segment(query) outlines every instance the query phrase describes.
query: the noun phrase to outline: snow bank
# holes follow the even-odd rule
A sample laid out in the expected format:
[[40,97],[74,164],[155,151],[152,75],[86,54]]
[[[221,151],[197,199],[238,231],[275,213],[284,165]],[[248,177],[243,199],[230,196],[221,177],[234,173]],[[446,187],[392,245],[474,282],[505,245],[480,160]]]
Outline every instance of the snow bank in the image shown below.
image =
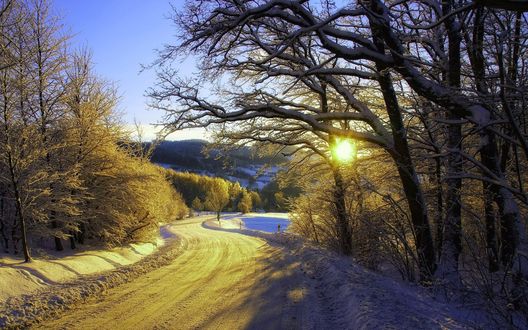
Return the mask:
[[73,250],[57,253],[51,256],[41,256],[29,263],[25,263],[19,258],[8,255],[0,255],[0,303],[11,297],[29,293],[48,285],[66,282],[76,278],[81,275],[87,275],[115,269],[122,266],[132,264],[153,253],[165,242],[161,238],[152,243],[129,244],[129,246],[107,250]]
[[[172,232],[169,225],[162,230],[163,236],[171,236],[166,243],[158,249],[147,255],[137,262],[128,264],[103,273],[80,274],[73,280],[57,283],[39,289],[32,293],[8,298],[0,307],[0,328],[26,328],[45,319],[49,319],[57,316],[64,311],[94,295],[102,295],[107,290],[132,280],[159,267],[170,264],[181,252],[183,247],[181,241],[175,239],[175,235],[168,235]],[[140,245],[138,251],[150,251],[147,247]],[[139,246],[131,247],[133,249]]]
[[58,252],[53,252],[53,255],[41,255],[30,263],[24,263],[22,259],[9,255],[0,255],[0,303],[11,297],[30,293],[45,286],[70,281],[82,275],[87,275],[115,269],[119,267],[132,264],[151,254],[164,244],[164,240],[160,238],[152,243],[129,244],[129,246],[107,250],[100,249],[94,250],[87,248]]

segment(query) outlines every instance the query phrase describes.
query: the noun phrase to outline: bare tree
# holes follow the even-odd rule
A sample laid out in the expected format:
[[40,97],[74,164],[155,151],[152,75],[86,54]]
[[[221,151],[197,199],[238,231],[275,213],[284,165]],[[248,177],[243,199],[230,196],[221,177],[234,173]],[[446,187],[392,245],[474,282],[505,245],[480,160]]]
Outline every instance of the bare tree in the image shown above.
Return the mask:
[[[398,165],[398,169],[413,221],[421,272],[425,278],[435,269],[434,251],[425,202],[410,154],[399,106],[388,68],[389,57],[383,54],[385,46],[379,37],[372,41],[362,37],[360,43],[370,50],[365,55],[368,60],[378,61],[375,66],[365,63],[344,57],[332,47],[328,47],[326,40],[310,29],[303,30],[314,23],[319,12],[300,3],[272,2],[253,8],[238,6],[236,2],[225,1],[224,7],[212,12],[212,16],[202,11],[198,17],[193,14],[198,9],[190,4],[188,14],[177,19],[188,38],[178,47],[167,47],[161,58],[161,63],[167,63],[176,52],[181,53],[190,49],[204,52],[208,49],[203,68],[209,73],[229,71],[238,79],[253,77],[258,86],[253,91],[237,93],[233,87],[230,91],[229,103],[221,105],[208,102],[199,96],[196,87],[176,78],[174,72],[166,66],[159,72],[159,88],[151,92],[155,107],[167,110],[175,120],[173,128],[193,127],[233,121],[253,121],[260,130],[266,118],[276,118],[289,121],[296,125],[299,132],[308,131],[331,143],[332,136],[340,136],[370,143],[386,150]],[[371,93],[384,101],[386,115],[370,108],[366,100],[359,99],[353,89],[363,80],[372,87]],[[318,104],[302,102],[302,96],[289,93],[300,84],[305,85],[305,89],[319,97],[314,98]],[[289,86],[281,87],[286,93],[277,93],[274,84],[289,81]],[[329,107],[325,95],[329,89],[336,99]],[[170,101],[180,102],[182,106],[178,111],[170,107]],[[335,16],[326,9],[320,15]],[[278,13],[278,18],[261,18],[269,14],[273,16]],[[337,33],[334,28],[326,27],[322,30],[330,29],[332,33]],[[352,11],[351,16],[358,16],[361,12]],[[300,19],[294,13],[302,13],[305,17]],[[298,32],[291,34],[292,29],[299,27]],[[223,24],[216,22],[221,16]],[[213,26],[222,28],[215,31]],[[346,12],[335,17],[345,16]]]
[[[481,29],[483,21],[494,26],[502,23],[494,18],[508,13],[492,8],[523,10],[520,3],[432,1],[403,2],[357,1],[338,9],[330,0],[315,4],[309,1],[253,1],[243,2],[226,0],[188,3],[185,10],[173,16],[180,29],[182,42],[161,51],[159,61],[159,84],[150,92],[155,107],[167,111],[170,130],[242,121],[253,124],[252,135],[276,119],[293,126],[277,128],[274,132],[308,132],[328,141],[333,136],[352,138],[386,150],[396,163],[411,215],[421,274],[425,277],[436,269],[435,251],[431,233],[427,206],[408,142],[408,136],[404,121],[408,115],[403,110],[401,94],[415,94],[432,105],[431,110],[445,114],[445,118],[432,114],[448,126],[446,214],[443,223],[439,274],[457,277],[459,256],[461,249],[461,198],[462,180],[480,180],[488,192],[486,200],[493,200],[498,209],[504,242],[501,258],[505,269],[511,269],[514,262],[517,270],[526,274],[525,262],[521,262],[527,246],[525,225],[517,204],[526,200],[524,192],[516,188],[500,163],[501,153],[497,144],[506,140],[523,147],[525,138],[515,126],[515,116],[509,116],[510,103],[493,101],[501,97],[500,88],[483,93],[486,84],[500,86],[516,77],[502,73],[503,83],[494,79],[502,65],[482,67],[483,53],[500,59],[501,49],[493,49],[491,32]],[[171,65],[176,59],[190,52],[202,55],[202,80],[190,81],[178,78]],[[217,90],[216,98],[198,93],[204,80],[222,76],[223,88]],[[357,91],[369,90],[383,100],[383,109],[377,109]],[[475,137],[479,140],[478,157],[465,150],[461,140]],[[334,104],[345,105],[324,111],[324,101],[320,96],[326,90],[337,98]],[[506,133],[498,130],[500,113],[513,129]],[[520,33],[513,33],[511,46],[518,43]],[[509,61],[508,72],[516,71],[515,60]],[[514,96],[513,89],[502,88],[503,95]],[[512,47],[509,58],[515,58],[519,51]],[[310,97],[297,91],[304,90],[320,97]]]

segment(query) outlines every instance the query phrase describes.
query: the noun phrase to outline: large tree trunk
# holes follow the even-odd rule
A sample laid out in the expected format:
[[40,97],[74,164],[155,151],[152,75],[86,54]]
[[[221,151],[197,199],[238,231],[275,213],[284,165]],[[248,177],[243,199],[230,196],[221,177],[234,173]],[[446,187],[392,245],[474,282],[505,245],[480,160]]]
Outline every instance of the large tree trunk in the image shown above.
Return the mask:
[[412,224],[415,237],[416,252],[418,257],[418,264],[421,280],[428,280],[436,268],[435,259],[434,243],[432,237],[430,229],[425,201],[421,187],[417,176],[411,161],[410,157],[403,157],[398,154],[392,154],[393,158],[397,165],[399,174],[404,192],[411,215]]
[[[406,132],[397,98],[387,64],[377,61],[376,66],[379,76],[378,81],[383,95],[384,101],[391,125],[394,147],[388,150],[397,166],[402,185],[411,215],[412,225],[415,237],[415,241],[418,264],[421,280],[425,281],[429,280],[436,268],[434,242],[432,238],[425,199],[410,153]],[[385,45],[382,40],[384,31],[381,30],[379,26],[371,22],[371,28],[373,32],[373,41],[380,52],[385,52]],[[371,2],[373,12],[377,11],[376,4]]]
[[[486,206],[487,247],[490,254],[490,271],[495,270],[496,266],[496,258],[499,253],[503,266],[508,269],[512,266],[514,259],[518,260],[518,271],[528,275],[527,265],[523,268],[520,258],[514,258],[519,248],[525,256],[524,263],[528,262],[526,254],[527,250],[526,231],[524,223],[512,194],[509,190],[494,183],[484,183]],[[480,132],[481,147],[480,151],[481,161],[492,174],[484,172],[483,175],[493,181],[500,181],[507,182],[505,175],[505,168],[508,155],[509,145],[504,146],[503,157],[499,157],[495,133],[486,127],[486,123],[481,123],[482,128]],[[482,8],[477,8],[475,15],[471,62],[476,81],[477,91],[484,95],[490,95],[485,82],[485,64],[483,52],[484,18]],[[493,198],[498,207],[500,220],[501,235],[500,252],[496,254],[496,232],[492,207],[489,203],[488,198]],[[522,142],[523,138],[510,112],[510,107],[505,98],[505,90],[503,85],[501,91],[502,104],[510,121],[510,125]],[[510,64],[512,75],[509,80],[516,81],[516,63],[519,50],[515,50]],[[501,76],[503,83],[506,74],[502,65],[500,65]],[[520,21],[516,20],[516,39],[519,34],[518,25]],[[489,113],[488,122],[493,120],[493,114]],[[499,51],[499,60],[502,61],[502,55]],[[494,232],[495,238],[490,237]]]
[[435,259],[434,243],[430,228],[427,209],[423,192],[411,157],[407,139],[406,132],[390,77],[388,73],[380,74],[379,82],[384,95],[385,102],[391,124],[394,143],[394,150],[390,151],[391,155],[397,166],[405,196],[409,207],[415,238],[415,242],[418,259],[420,275],[423,280],[428,280],[436,268]]
[[15,238],[16,234],[17,224],[20,225],[22,244],[25,262],[30,262],[31,260],[27,238],[25,217],[24,214],[24,209],[20,193],[19,178],[16,171],[17,167],[17,159],[14,159],[12,152],[11,138],[13,133],[9,130],[9,118],[7,106],[8,102],[6,98],[5,90],[3,90],[4,94],[3,117],[4,143],[8,147],[6,151],[7,164],[9,175],[10,184],[12,187],[15,200],[15,208],[16,214],[12,228],[12,239],[15,253],[17,253],[17,242]]
[[420,275],[423,280],[428,280],[436,268],[434,244],[430,228],[427,209],[424,196],[410,153],[406,133],[401,115],[399,109],[396,97],[389,74],[384,73],[379,80],[384,96],[393,132],[394,148],[390,153],[397,166],[398,171],[406,199],[409,207],[415,238],[415,242],[418,259]]
[[[450,98],[449,91],[436,84],[432,83],[419,74],[409,61],[401,56],[405,51],[401,43],[396,37],[388,19],[377,19],[370,19],[371,25],[380,30],[377,35],[384,38],[391,50],[395,63],[392,67],[402,75],[413,90],[430,100],[445,107],[449,110],[471,118],[476,125],[480,135],[480,142],[482,147],[480,151],[481,161],[485,168],[484,174],[492,183],[492,191],[500,212],[501,224],[506,227],[505,235],[519,238],[506,242],[512,247],[507,247],[505,251],[507,255],[509,250],[516,251],[515,246],[519,246],[521,251],[520,255],[528,255],[524,220],[521,218],[517,204],[510,190],[503,187],[508,182],[499,167],[495,134],[488,125],[494,120],[492,112],[482,103],[475,103],[460,93]],[[386,18],[386,6],[379,0],[371,0],[371,10],[382,17]],[[520,258],[516,258],[519,270],[526,274],[528,265],[522,266]],[[485,84],[485,81],[477,81],[478,84]],[[448,109],[456,105],[459,109]],[[480,49],[478,58],[483,54]],[[514,258],[509,257],[510,261]]]
[[[513,195],[510,190],[495,183],[491,183],[490,188],[499,211],[501,230],[500,258],[503,265],[506,269],[515,267],[518,272],[528,275],[528,254],[526,232],[526,228]],[[496,178],[492,178],[488,175],[489,179],[499,179],[500,181],[507,182],[504,173],[500,170],[498,150],[495,139],[495,133],[486,128],[481,134],[482,136],[481,140],[488,142],[483,145],[480,151],[482,163],[491,171]]]
[[[462,148],[462,129],[460,124],[456,124],[462,119],[451,111],[447,114],[447,119],[453,123],[448,125],[447,149],[448,147],[447,170],[447,175],[446,216],[444,222],[444,227],[442,247],[438,268],[436,274],[438,278],[446,280],[451,285],[460,285],[459,266],[459,258],[461,251],[461,194],[462,180],[459,176],[462,172],[462,158],[460,152]],[[448,39],[449,55],[447,75],[447,82],[449,86],[455,90],[460,89],[461,81],[461,72],[460,51],[461,37],[458,30],[458,23],[453,15],[445,19],[445,25],[448,32]],[[450,15],[452,7],[452,1],[443,1],[443,15]]]
[[[8,161],[10,177],[15,199],[15,204],[18,221],[20,227],[22,243],[22,247],[24,255],[25,262],[30,262],[32,259],[30,255],[28,243],[27,239],[26,224],[20,194],[18,183],[15,172],[15,167],[10,151],[8,154]],[[16,251],[16,242],[14,242],[15,248]]]

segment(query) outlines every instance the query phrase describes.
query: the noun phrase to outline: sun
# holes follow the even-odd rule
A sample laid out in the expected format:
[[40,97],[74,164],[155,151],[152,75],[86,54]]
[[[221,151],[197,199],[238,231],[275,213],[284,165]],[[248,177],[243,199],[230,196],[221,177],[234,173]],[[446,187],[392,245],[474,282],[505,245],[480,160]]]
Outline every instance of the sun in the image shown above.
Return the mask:
[[352,161],[355,157],[356,151],[355,144],[349,139],[338,139],[332,149],[332,154],[333,158],[342,163],[346,163]]

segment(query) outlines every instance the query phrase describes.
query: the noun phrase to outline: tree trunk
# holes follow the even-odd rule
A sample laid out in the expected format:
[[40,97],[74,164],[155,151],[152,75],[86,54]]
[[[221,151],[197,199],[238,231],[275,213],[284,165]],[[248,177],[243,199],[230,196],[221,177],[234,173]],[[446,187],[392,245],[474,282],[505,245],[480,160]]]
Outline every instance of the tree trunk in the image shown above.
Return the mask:
[[[422,281],[428,281],[436,268],[434,242],[432,238],[425,199],[410,153],[406,132],[397,98],[387,64],[377,61],[376,66],[379,75],[378,82],[382,92],[392,131],[394,147],[388,150],[397,166],[402,185],[411,215],[412,227],[414,234],[420,277]],[[373,34],[373,41],[380,52],[385,52],[385,45],[382,40],[384,31],[377,25],[370,21],[371,27]],[[378,11],[377,5],[373,1],[371,4],[374,12]]]
[[[503,266],[507,269],[516,266],[518,271],[528,276],[528,269],[527,260],[522,261],[520,254],[517,259],[518,251],[527,259],[527,248],[526,229],[515,199],[511,192],[507,189],[497,184],[492,183],[490,186],[494,200],[498,207],[500,219],[501,229],[500,259]],[[498,152],[495,139],[495,133],[487,129],[481,131],[482,138],[480,139],[488,142],[482,146],[480,151],[482,163],[500,180],[506,182],[504,174],[500,169]]]
[[[27,239],[26,225],[25,218],[23,212],[23,208],[22,204],[18,185],[18,181],[16,179],[14,163],[10,153],[8,153],[8,159],[10,175],[11,182],[13,189],[15,200],[15,204],[18,221],[20,225],[21,236],[22,242],[22,247],[24,255],[25,262],[30,262],[32,259],[30,255]],[[13,237],[15,248],[16,251],[16,243]]]
[[4,195],[3,195],[1,196],[0,197],[0,232],[2,236],[2,240],[3,250],[6,253],[8,253],[8,239],[6,233],[6,227],[7,221],[5,221],[5,204]]
[[[489,197],[493,198],[499,209],[501,236],[500,250],[498,254],[503,265],[507,269],[511,267],[518,249],[522,251],[526,258],[527,249],[526,230],[517,205],[510,191],[494,183],[484,185]],[[503,157],[499,158],[495,133],[489,129],[485,127],[486,123],[482,123],[480,133],[481,146],[480,153],[482,163],[493,174],[494,178],[487,173],[482,173],[487,178],[507,182],[504,172],[501,166],[505,167],[507,153],[503,153]],[[484,18],[482,8],[477,8],[475,15],[475,27],[473,45],[472,67],[476,78],[477,90],[484,95],[489,95],[485,82],[484,70],[485,64],[483,53]],[[487,242],[495,250],[496,240],[489,236],[496,232],[491,209],[486,210]],[[511,115],[508,103],[505,98],[505,89],[502,85],[501,93],[502,105],[509,118],[512,129],[516,132],[522,143],[524,139]],[[528,269],[523,269],[518,257],[518,270],[524,274],[528,274]],[[505,74],[502,63],[499,67],[503,86]],[[516,39],[519,34],[518,25],[520,21],[516,20]],[[494,120],[493,113],[489,113],[489,121]],[[493,264],[495,261],[491,260],[490,270],[495,268]],[[513,59],[511,65],[515,66],[518,59]],[[502,54],[499,50],[499,60],[502,61]],[[515,81],[517,76],[510,76],[511,80]],[[512,74],[518,70],[511,69]],[[491,207],[486,200],[487,207]],[[518,54],[518,49],[513,52]],[[519,55],[513,54],[515,58]]]
[[439,157],[436,157],[435,160],[436,164],[435,169],[435,176],[437,188],[436,191],[437,210],[436,223],[436,251],[439,258],[441,251],[442,247],[443,235],[443,218],[444,210],[443,203],[444,205],[443,197],[442,178],[441,165],[441,161]]
[[73,249],[71,250],[76,249],[75,234],[73,231],[70,231],[70,235],[69,239],[70,243],[70,248]]
[[[449,150],[447,169],[447,175],[451,177],[447,179],[446,212],[443,228],[443,239],[439,262],[436,276],[441,279],[445,279],[449,283],[453,285],[460,285],[459,268],[459,257],[462,249],[461,242],[461,196],[462,180],[457,177],[462,171],[462,160],[459,151],[461,147],[462,134],[460,125],[451,124],[448,129],[448,137],[447,146]],[[450,115],[448,119],[458,120],[459,117]]]
[[483,181],[484,208],[485,214],[486,240],[486,251],[488,258],[488,270],[491,272],[495,272],[499,270],[498,257],[498,252],[496,236],[495,216],[494,211],[493,204],[493,196],[490,189],[491,189],[490,184],[487,182]]
[[427,209],[423,192],[411,157],[405,130],[391,81],[387,74],[382,74],[382,78],[380,78],[380,84],[384,92],[387,108],[393,131],[394,146],[394,150],[391,151],[391,155],[397,166],[402,185],[411,215],[419,266],[420,276],[423,281],[428,280],[436,268],[434,245],[430,228]]
[[[59,237],[55,236],[54,235],[54,239],[55,247],[56,251],[63,251],[64,249],[64,247],[62,241]],[[51,223],[53,229],[57,229],[58,227],[58,222],[55,220],[54,219]],[[52,212],[52,219],[56,218],[55,217],[55,215],[53,211]]]
[[410,158],[402,157],[396,153],[393,158],[397,165],[402,185],[411,215],[411,219],[415,238],[416,251],[418,259],[418,265],[421,279],[425,281],[429,280],[436,267],[434,245],[429,225],[426,206],[422,190]]
[[[440,254],[440,258],[436,276],[441,279],[445,279],[449,284],[457,286],[460,284],[459,267],[459,258],[461,251],[461,196],[462,180],[459,176],[463,169],[460,151],[462,150],[462,129],[460,124],[456,124],[461,118],[452,111],[449,111],[446,118],[455,124],[449,124],[448,129],[447,146],[448,150],[447,167],[447,175],[446,216],[444,221],[442,249]],[[449,87],[459,91],[461,84],[461,70],[460,51],[461,37],[459,31],[459,25],[454,16],[450,16],[445,21],[448,38],[448,59],[447,82]],[[450,15],[452,8],[452,1],[443,1],[443,15]]]
[[84,244],[85,240],[85,237],[86,227],[84,223],[85,222],[81,222],[80,224],[78,233],[76,235],[77,242],[81,244]]
[[346,210],[345,200],[346,188],[340,169],[335,164],[332,169],[334,179],[333,202],[336,209],[336,230],[338,234],[339,248],[344,255],[352,255],[352,234]]
[[15,203],[15,216],[13,219],[13,223],[11,227],[11,237],[13,249],[14,254],[18,254],[18,241],[19,239],[17,235],[17,229],[19,225],[19,221],[18,210]]
[[[25,262],[31,262],[32,260],[31,255],[30,257],[29,247],[27,241],[27,236],[25,219],[23,215],[22,210],[20,198],[21,197],[17,196],[16,199],[16,206],[18,210],[19,220],[19,221],[21,228],[22,250],[23,248],[24,258]],[[16,191],[16,195],[18,195],[18,191],[17,193]]]
[[[17,221],[20,226],[22,245],[25,262],[29,262],[32,260],[30,254],[27,239],[26,226],[22,203],[19,188],[19,178],[16,172],[16,162],[11,151],[11,148],[7,148],[6,157],[7,155],[7,168],[8,166],[10,184],[13,189],[13,193],[15,200],[15,204],[16,214],[12,230],[12,236],[15,253],[17,253],[17,242],[15,238],[16,233]],[[9,129],[8,124],[9,123],[8,116],[8,111],[6,107],[7,102],[4,102],[3,116],[5,145],[12,147],[10,138],[12,133]]]

